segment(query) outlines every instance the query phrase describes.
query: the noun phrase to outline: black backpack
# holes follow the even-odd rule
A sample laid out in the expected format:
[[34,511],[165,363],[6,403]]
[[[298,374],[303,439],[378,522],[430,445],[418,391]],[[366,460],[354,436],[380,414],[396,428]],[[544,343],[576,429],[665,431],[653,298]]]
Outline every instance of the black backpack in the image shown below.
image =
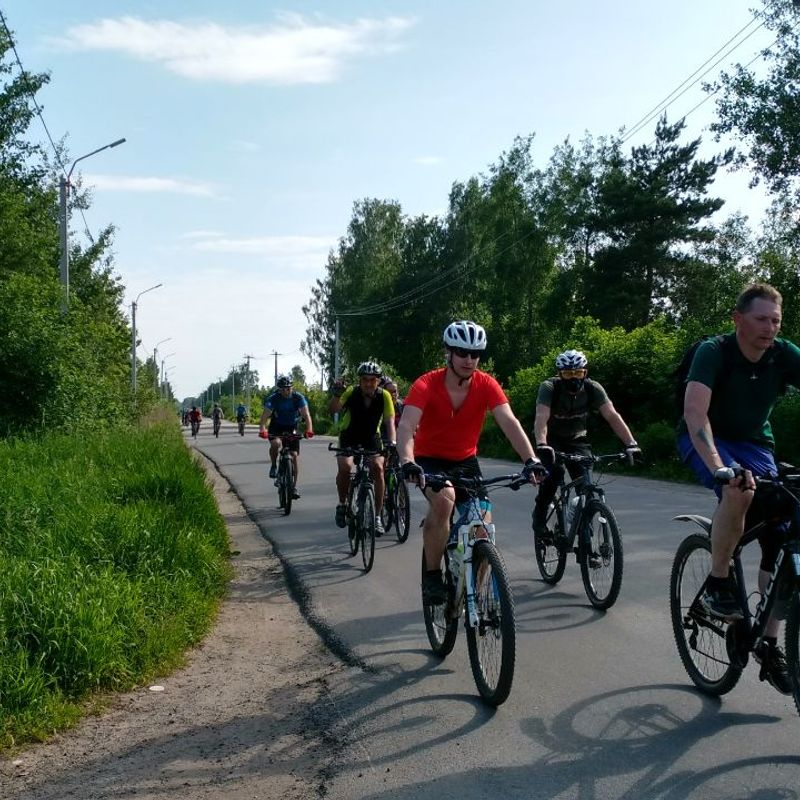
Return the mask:
[[[713,340],[718,343],[723,357],[723,368],[715,383],[714,390],[718,390],[734,369],[736,362],[736,355],[737,347],[733,336],[721,334],[717,335],[705,335],[691,344],[685,351],[679,364],[673,373],[675,395],[674,400],[675,414],[677,419],[681,419],[683,415],[686,385],[690,368],[698,347],[706,341]],[[773,353],[764,357],[781,364],[782,375],[779,395],[785,394],[788,383],[785,375],[784,354],[785,350],[783,342],[776,339],[773,345]]]
[[[557,377],[553,379],[553,390],[551,398],[551,409],[557,407],[561,394],[565,389],[563,379]],[[588,405],[588,411],[592,410],[596,391],[594,385],[586,379],[583,385],[587,395]]]

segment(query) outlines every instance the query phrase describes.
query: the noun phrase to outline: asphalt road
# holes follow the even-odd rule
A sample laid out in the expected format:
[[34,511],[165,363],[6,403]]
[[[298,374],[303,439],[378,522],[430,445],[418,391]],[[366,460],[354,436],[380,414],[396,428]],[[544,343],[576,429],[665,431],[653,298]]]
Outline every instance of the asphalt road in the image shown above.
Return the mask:
[[[619,602],[606,613],[593,611],[585,596],[578,567],[572,559],[559,586],[549,587],[538,578],[529,520],[535,489],[493,495],[497,540],[509,569],[516,607],[517,659],[511,698],[496,711],[483,705],[474,686],[462,629],[453,653],[442,662],[431,654],[425,632],[419,596],[420,522],[426,501],[412,490],[412,534],[402,546],[391,535],[379,540],[372,572],[363,574],[360,557],[349,557],[345,533],[333,524],[335,463],[326,436],[302,443],[300,497],[288,518],[277,509],[277,491],[267,478],[266,445],[251,426],[244,438],[226,424],[217,440],[205,424],[195,443],[227,477],[283,561],[307,617],[337,654],[352,665],[328,689],[338,723],[328,732],[344,744],[345,757],[326,784],[328,798],[414,798],[436,800],[483,798],[637,798],[747,798],[762,800],[800,797],[800,723],[792,701],[758,680],[757,666],[749,666],[736,689],[719,701],[699,694],[686,676],[674,645],[668,611],[668,587],[672,556],[690,527],[671,518],[681,512],[711,513],[714,498],[705,489],[608,474],[602,480],[622,531],[626,568]],[[487,476],[515,470],[518,465],[487,459],[482,462]]]

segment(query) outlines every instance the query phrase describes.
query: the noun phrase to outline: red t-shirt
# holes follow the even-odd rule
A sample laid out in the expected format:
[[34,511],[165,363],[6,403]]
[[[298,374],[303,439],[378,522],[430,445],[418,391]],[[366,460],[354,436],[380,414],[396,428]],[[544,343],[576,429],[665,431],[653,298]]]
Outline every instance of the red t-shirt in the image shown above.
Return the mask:
[[476,455],[479,438],[486,412],[508,402],[506,395],[497,381],[487,373],[475,371],[466,397],[460,408],[455,411],[445,384],[446,367],[426,373],[415,381],[405,401],[405,406],[415,406],[423,412],[414,440],[414,455],[457,461]]

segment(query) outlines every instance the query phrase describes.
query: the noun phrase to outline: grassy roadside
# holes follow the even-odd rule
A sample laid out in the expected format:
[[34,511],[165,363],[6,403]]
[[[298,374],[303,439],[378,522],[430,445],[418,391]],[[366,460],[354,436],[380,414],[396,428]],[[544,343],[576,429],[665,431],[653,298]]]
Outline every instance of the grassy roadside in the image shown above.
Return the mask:
[[3,534],[0,538],[0,750],[41,738],[79,719],[87,699],[97,692],[129,688],[180,662],[184,650],[206,633],[229,578],[227,534],[200,467],[193,462],[174,424],[80,436],[52,435],[33,441],[0,441],[0,516]]

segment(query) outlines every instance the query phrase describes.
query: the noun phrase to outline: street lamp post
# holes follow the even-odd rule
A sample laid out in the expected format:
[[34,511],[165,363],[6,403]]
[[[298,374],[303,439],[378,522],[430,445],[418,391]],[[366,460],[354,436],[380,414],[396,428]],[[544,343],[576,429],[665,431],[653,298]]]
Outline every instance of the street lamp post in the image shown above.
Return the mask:
[[171,341],[172,337],[167,337],[156,344],[154,348],[154,354],[153,358],[155,377],[155,389],[158,394],[159,387],[159,373],[157,355],[158,351],[158,347],[162,344],[166,342]]
[[81,156],[74,160],[66,176],[62,176],[60,180],[59,195],[60,261],[60,280],[63,288],[62,307],[62,313],[67,311],[69,304],[69,268],[68,197],[71,175],[77,163],[106,149],[115,147],[125,142],[126,138],[122,138]]
[[[161,364],[161,379],[162,389],[163,390],[164,386],[165,376],[165,371],[164,366],[167,359],[176,354],[177,353],[173,352],[168,354],[162,359]],[[162,391],[162,399],[165,395],[163,391]]]
[[144,294],[162,286],[164,284],[160,283],[139,293],[131,305],[132,312],[131,316],[132,324],[132,341],[131,348],[132,370],[132,392],[135,400],[137,389],[137,366],[136,349],[137,345],[136,332],[136,310],[139,298]]

